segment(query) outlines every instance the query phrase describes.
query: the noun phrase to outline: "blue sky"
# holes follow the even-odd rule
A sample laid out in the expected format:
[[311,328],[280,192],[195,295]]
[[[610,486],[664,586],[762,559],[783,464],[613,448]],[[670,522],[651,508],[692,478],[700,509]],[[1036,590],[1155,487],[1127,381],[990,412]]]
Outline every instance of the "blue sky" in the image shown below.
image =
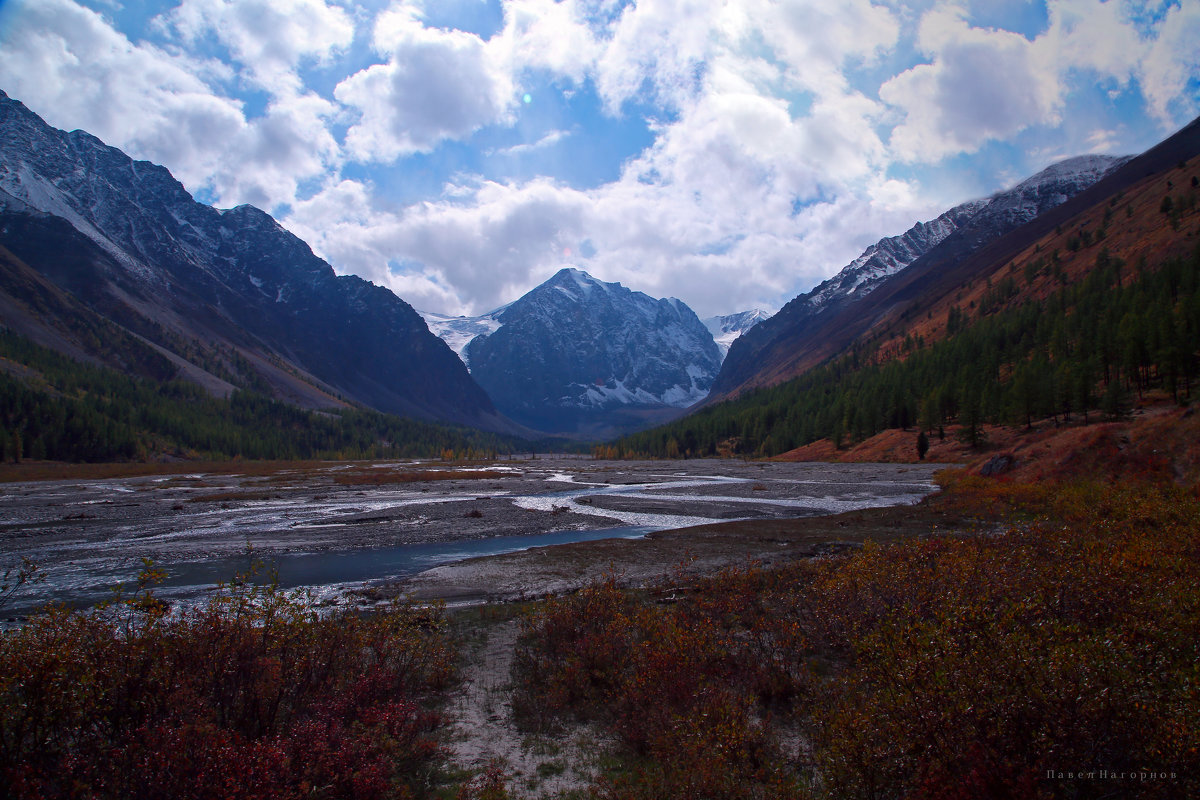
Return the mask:
[[270,211],[336,268],[386,285],[421,310],[476,314],[512,300],[568,264],[656,296],[679,296],[703,316],[781,304],[837,271],[881,236],[894,235],[960,202],[1005,188],[1060,158],[1090,152],[1119,154],[1141,152],[1200,114],[1200,0],[1137,2],[1086,0],[871,3],[867,0],[394,0],[360,3],[331,0],[0,0],[0,87],[61,129],[83,128],[135,156],[166,165],[198,199],[223,207],[249,202]]

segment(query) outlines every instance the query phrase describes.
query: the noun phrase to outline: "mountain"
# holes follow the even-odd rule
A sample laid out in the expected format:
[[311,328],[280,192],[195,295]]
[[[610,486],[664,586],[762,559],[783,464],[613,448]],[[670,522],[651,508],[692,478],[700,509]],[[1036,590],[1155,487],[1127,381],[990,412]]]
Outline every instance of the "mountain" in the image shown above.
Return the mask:
[[707,318],[702,321],[713,337],[719,349],[723,361],[732,343],[749,329],[772,316],[771,312],[760,309],[752,309],[732,314],[715,316]]
[[389,291],[354,276],[339,276],[305,244],[262,211],[248,204],[223,211],[197,202],[165,168],[132,158],[83,131],[67,133],[50,127],[21,104],[0,91],[0,243],[11,255],[7,267],[26,266],[62,293],[55,307],[42,309],[27,273],[11,273],[1,305],[5,324],[43,344],[126,369],[146,355],[114,352],[114,345],[77,331],[80,308],[126,334],[120,341],[140,343],[171,363],[177,375],[195,380],[219,395],[238,387],[255,389],[308,408],[337,407],[357,403],[392,413],[501,429],[507,425],[452,351],[429,331],[420,315]]
[[577,269],[566,268],[502,310],[494,320],[500,326],[471,340],[463,352],[474,378],[484,387],[502,413],[521,423],[547,431],[596,437],[640,427],[674,416],[705,396],[720,365],[720,353],[708,330],[689,307],[677,299],[655,299],[617,284],[602,282]]
[[895,286],[900,275],[913,285],[912,294],[938,290],[947,268],[1074,197],[1130,159],[1104,156],[1084,156],[1060,161],[1014,187],[987,199],[969,202],[953,208],[932,221],[919,223],[900,236],[886,238],[875,244],[830,279],[786,304],[775,316],[754,327],[732,344],[707,401],[712,401],[737,394],[751,387],[771,385],[795,376],[839,352],[878,321],[877,306],[867,301],[883,286]]
[[[938,438],[929,453],[973,453],[982,458],[989,447],[1009,450],[995,470],[1029,463],[1079,476],[1100,465],[1123,464],[1137,475],[1162,474],[1170,481],[1200,474],[1188,406],[1200,377],[1200,122],[1200,118],[1160,144],[1109,169],[1097,182],[1018,227],[979,246],[944,249],[954,234],[816,327],[830,358],[792,378],[706,406],[666,426],[625,437],[615,450],[662,457],[678,452],[816,459],[917,460],[917,430]],[[1131,424],[1119,437],[1111,424],[1090,426],[1097,422]],[[821,350],[800,341],[810,359]],[[847,339],[843,327],[858,332]]]

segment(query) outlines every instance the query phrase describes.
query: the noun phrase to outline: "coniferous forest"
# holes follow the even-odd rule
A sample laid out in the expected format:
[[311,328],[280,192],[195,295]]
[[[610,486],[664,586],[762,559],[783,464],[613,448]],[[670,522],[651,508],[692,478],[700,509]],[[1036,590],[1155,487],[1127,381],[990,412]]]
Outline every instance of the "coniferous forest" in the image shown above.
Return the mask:
[[156,453],[217,460],[235,457],[272,460],[322,458],[345,459],[419,457],[489,455],[521,448],[514,439],[471,429],[432,424],[358,408],[324,411],[302,409],[248,390],[237,390],[227,398],[214,398],[197,385],[180,379],[161,382],[127,376],[110,369],[84,364],[33,343],[5,329],[0,334],[0,456],[9,461],[48,459],[73,462],[144,460]]
[[1016,303],[1016,282],[1037,277],[1014,272],[994,285],[976,309],[950,308],[945,339],[930,344],[911,336],[904,338],[899,359],[883,360],[877,346],[856,346],[852,351],[796,379],[706,409],[670,425],[625,437],[616,443],[616,451],[660,457],[707,456],[723,453],[770,457],[821,439],[830,439],[837,447],[864,440],[887,428],[918,428],[931,433],[957,423],[964,438],[978,445],[984,423],[1028,426],[1034,419],[1117,418],[1126,413],[1138,396],[1157,387],[1182,404],[1191,400],[1200,365],[1200,251],[1155,266],[1129,265],[1100,249],[1094,268],[1078,284],[1062,285],[1047,297]]

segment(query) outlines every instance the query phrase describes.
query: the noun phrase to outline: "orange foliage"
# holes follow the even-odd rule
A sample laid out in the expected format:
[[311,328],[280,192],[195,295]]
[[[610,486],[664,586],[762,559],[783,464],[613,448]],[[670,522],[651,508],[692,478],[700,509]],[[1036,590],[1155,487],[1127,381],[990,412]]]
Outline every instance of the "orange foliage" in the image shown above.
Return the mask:
[[[626,748],[627,769],[591,788],[596,797],[828,797],[839,798],[1100,797],[1180,797],[1200,794],[1200,696],[1196,680],[1200,650],[1200,504],[1192,494],[1165,485],[1019,484],[959,473],[943,475],[947,503],[986,519],[1010,521],[965,539],[929,538],[868,547],[847,557],[771,570],[732,571],[691,585],[685,598],[671,606],[656,605],[617,590],[611,580],[549,604],[529,622],[514,672],[527,713],[543,726],[561,715],[577,715],[607,723]],[[783,747],[788,730],[800,744]]]

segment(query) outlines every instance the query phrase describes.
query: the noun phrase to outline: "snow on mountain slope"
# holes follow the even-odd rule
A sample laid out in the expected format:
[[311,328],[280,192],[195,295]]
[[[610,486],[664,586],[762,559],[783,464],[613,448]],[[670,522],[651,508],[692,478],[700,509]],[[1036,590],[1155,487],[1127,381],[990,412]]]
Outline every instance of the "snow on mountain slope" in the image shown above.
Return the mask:
[[916,262],[934,258],[953,261],[965,257],[1072,198],[1129,159],[1094,155],[1071,158],[1054,164],[1008,190],[1001,191],[988,198],[964,203],[927,222],[919,222],[901,235],[882,239],[829,279],[787,303],[777,314],[746,332],[732,344],[712,389],[712,397],[721,397],[747,386],[771,382],[763,373],[782,376],[790,374],[788,364],[805,357],[821,335],[822,321],[832,319],[863,299]]
[[702,321],[713,337],[719,349],[722,361],[727,354],[732,343],[744,333],[759,323],[771,317],[773,313],[762,309],[752,309],[746,311],[706,318]]
[[498,313],[494,320],[500,327],[472,339],[463,351],[474,378],[486,389],[500,410],[527,425],[539,421],[566,432],[586,427],[618,407],[683,408],[704,398],[720,365],[720,352],[709,332],[687,305],[674,298],[656,299],[614,283],[604,283],[577,269],[566,268]]
[[961,229],[968,226],[978,230],[978,239],[983,241],[1031,220],[1048,209],[1058,205],[1094,183],[1107,172],[1128,160],[1106,156],[1091,155],[1067,159],[1051,166],[1013,187],[984,199],[969,201],[953,208],[931,221],[917,223],[902,235],[885,238],[867,248],[860,256],[807,295],[807,302],[818,308],[831,300],[853,295],[865,296],[884,280],[900,271]]
[[443,315],[436,312],[418,311],[425,320],[430,330],[441,339],[467,364],[464,351],[468,344],[476,337],[493,333],[502,326],[499,317],[509,305],[505,305],[486,314],[474,317]]

